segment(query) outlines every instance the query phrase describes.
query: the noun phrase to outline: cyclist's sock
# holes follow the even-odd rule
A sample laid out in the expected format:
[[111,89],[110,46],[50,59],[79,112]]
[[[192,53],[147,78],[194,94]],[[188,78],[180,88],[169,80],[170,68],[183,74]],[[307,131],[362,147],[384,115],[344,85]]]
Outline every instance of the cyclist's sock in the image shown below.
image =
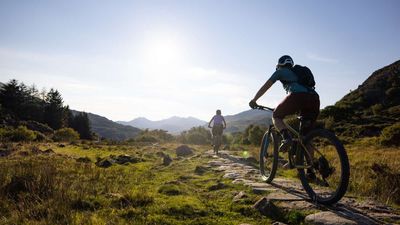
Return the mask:
[[292,139],[290,135],[288,130],[286,129],[284,129],[280,131],[280,133],[282,137],[282,141],[280,147],[280,151],[282,151],[286,152],[289,148],[292,142]]
[[283,140],[291,140],[291,136],[288,130],[286,129],[282,129],[280,132],[281,135]]

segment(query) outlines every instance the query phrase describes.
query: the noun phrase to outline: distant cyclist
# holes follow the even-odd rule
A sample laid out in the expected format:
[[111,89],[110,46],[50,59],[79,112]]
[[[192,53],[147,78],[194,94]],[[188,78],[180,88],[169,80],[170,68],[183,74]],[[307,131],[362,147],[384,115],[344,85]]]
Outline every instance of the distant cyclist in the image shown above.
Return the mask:
[[[216,115],[213,116],[208,125],[209,128],[212,128],[212,132],[213,136],[220,135],[222,135],[223,131],[226,127],[226,123],[224,118],[221,114],[221,110],[216,110]],[[213,126],[211,126],[211,124],[213,121]]]
[[[273,113],[273,122],[276,129],[278,130],[282,137],[282,142],[280,146],[280,151],[287,151],[292,142],[292,138],[283,121],[286,116],[298,113],[305,118],[306,118],[312,122],[308,127],[308,131],[312,128],[319,114],[320,101],[319,96],[313,87],[308,86],[300,79],[298,74],[294,72],[294,63],[292,57],[285,55],[279,58],[276,70],[272,75],[259,90],[249,104],[252,109],[258,107],[256,102],[278,79],[282,83],[284,88],[288,94],[284,100],[277,106]],[[312,81],[315,86],[315,84],[313,77]]]

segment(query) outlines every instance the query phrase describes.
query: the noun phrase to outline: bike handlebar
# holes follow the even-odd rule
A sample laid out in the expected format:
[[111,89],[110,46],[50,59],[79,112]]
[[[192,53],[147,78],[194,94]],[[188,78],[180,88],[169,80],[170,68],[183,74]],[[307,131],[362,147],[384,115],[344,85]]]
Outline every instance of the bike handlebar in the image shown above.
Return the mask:
[[276,109],[268,107],[260,105],[257,105],[256,108],[253,109],[266,110],[273,111]]

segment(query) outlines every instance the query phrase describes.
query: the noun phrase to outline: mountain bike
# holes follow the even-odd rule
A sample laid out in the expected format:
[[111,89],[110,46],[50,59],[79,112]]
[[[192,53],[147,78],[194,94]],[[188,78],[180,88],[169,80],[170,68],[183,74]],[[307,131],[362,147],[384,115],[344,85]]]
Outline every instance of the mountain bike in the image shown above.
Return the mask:
[[[297,169],[302,185],[312,201],[323,204],[333,204],[339,201],[344,195],[348,186],[350,173],[349,160],[345,148],[335,134],[325,129],[314,129],[304,135],[304,128],[312,122],[306,118],[298,117],[296,122],[299,122],[297,129],[285,122],[285,124],[292,136],[292,143],[286,154],[278,149],[282,139],[273,125],[269,126],[262,139],[259,158],[260,172],[264,181],[270,184],[276,175],[284,175],[288,169]],[[258,106],[256,109],[273,111],[273,108],[262,106]],[[307,176],[310,174],[315,174],[312,176]]]
[[[222,143],[222,133],[220,134],[213,134],[212,139],[213,150],[215,154],[218,154],[219,148],[221,147]],[[210,129],[211,127],[211,129],[214,127],[209,126]]]

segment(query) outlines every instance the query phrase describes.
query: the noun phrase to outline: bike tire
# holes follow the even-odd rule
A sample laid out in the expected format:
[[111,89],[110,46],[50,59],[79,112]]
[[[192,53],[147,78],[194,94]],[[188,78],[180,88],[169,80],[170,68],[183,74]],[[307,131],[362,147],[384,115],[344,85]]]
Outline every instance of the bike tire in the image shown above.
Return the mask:
[[218,154],[219,148],[221,147],[222,143],[222,136],[215,136],[214,138],[213,149],[215,154]]
[[[335,148],[339,157],[340,167],[341,168],[339,185],[330,197],[322,197],[314,191],[308,180],[304,169],[298,169],[299,176],[302,184],[305,190],[309,196],[312,200],[321,204],[330,205],[335,203],[339,201],[345,194],[347,190],[349,182],[350,173],[350,169],[348,157],[345,149],[343,145],[333,132],[323,129],[318,129],[310,132],[305,138],[304,142],[306,146],[316,137],[322,137],[327,138],[330,142]],[[302,158],[304,163],[304,152],[299,156]]]
[[[271,183],[274,178],[275,177],[278,165],[278,160],[279,150],[276,135],[274,131],[271,127],[267,132],[265,132],[261,143],[259,159],[260,172],[263,180],[268,183]],[[268,147],[271,147],[272,152],[268,152]],[[266,172],[266,168],[270,170]],[[269,155],[267,154],[272,154],[273,155]]]

